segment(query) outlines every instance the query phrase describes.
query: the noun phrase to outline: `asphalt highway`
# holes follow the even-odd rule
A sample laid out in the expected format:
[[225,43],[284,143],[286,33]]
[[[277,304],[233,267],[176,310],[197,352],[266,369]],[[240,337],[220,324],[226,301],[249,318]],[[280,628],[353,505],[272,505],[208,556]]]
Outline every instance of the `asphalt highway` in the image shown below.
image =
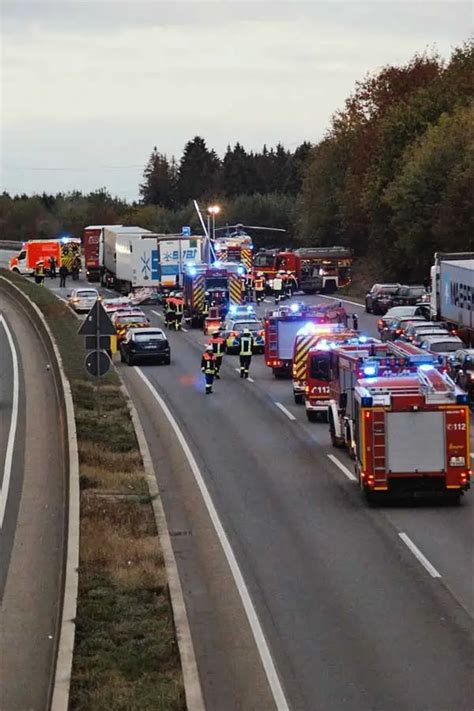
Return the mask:
[[[461,508],[368,509],[353,482],[327,456],[331,451],[325,425],[306,426],[300,409],[292,405],[291,383],[274,380],[260,358],[254,357],[251,373],[254,382],[242,382],[235,371],[238,359],[226,356],[223,374],[212,396],[205,396],[198,361],[205,339],[198,331],[171,335],[172,366],[144,366],[140,368],[172,410],[196,458],[253,599],[290,708],[295,709],[382,709],[469,710],[473,701],[470,668],[471,600],[469,555],[472,551],[469,497]],[[408,548],[400,533],[406,534],[421,549],[432,535],[431,547],[423,551],[442,577],[433,577]],[[158,324],[163,322],[156,309],[148,309]],[[296,419],[291,419],[275,403],[280,403]],[[349,469],[350,462],[341,457],[341,463]]]
[[0,601],[0,706],[3,711],[43,710],[49,707],[55,665],[59,616],[61,609],[66,507],[65,466],[60,429],[62,421],[51,371],[47,371],[48,356],[38,335],[26,315],[0,288]]
[[[472,495],[469,491],[458,508],[431,502],[368,508],[351,476],[353,464],[344,453],[331,447],[326,425],[306,422],[304,407],[294,405],[290,381],[275,380],[260,355],[252,358],[251,381],[243,382],[235,371],[239,359],[225,355],[222,376],[212,396],[206,396],[199,368],[205,338],[200,331],[170,334],[173,363],[169,366],[120,367],[144,423],[167,515],[173,522],[173,542],[188,601],[200,600],[191,607],[191,627],[197,643],[198,663],[209,709],[287,708],[270,700],[276,697],[260,655],[251,650],[249,629],[256,632],[230,587],[220,598],[214,589],[214,606],[231,610],[230,616],[220,616],[221,633],[212,634],[204,621],[218,623],[218,613],[202,603],[199,570],[188,573],[194,556],[211,577],[216,569],[219,584],[230,575],[224,560],[212,567],[197,542],[209,534],[190,466],[170,462],[182,449],[171,432],[166,433],[159,406],[139,370],[170,409],[197,464],[242,574],[288,707],[295,710],[468,711],[474,706],[472,675]],[[234,665],[221,662],[229,645],[246,650],[249,659],[247,685],[257,684],[256,702],[252,706],[234,677],[246,668],[241,657]],[[376,318],[363,312],[363,307],[347,303],[347,311],[358,313],[361,332],[376,336]],[[155,325],[164,325],[159,308],[145,307]],[[233,622],[240,634],[224,634],[222,627]],[[209,539],[209,551],[218,557],[216,542]]]

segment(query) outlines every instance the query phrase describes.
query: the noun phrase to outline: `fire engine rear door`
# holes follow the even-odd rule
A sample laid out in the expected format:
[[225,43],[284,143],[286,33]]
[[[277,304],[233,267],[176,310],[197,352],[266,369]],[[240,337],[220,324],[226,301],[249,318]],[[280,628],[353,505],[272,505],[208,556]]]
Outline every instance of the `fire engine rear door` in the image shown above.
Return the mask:
[[290,360],[293,358],[293,350],[297,332],[301,329],[302,323],[300,320],[289,320],[287,321],[283,320],[281,321],[277,321],[278,337],[278,358]]
[[399,473],[410,472],[436,472],[445,470],[445,425],[443,412],[390,412],[386,413],[386,465],[389,472]]

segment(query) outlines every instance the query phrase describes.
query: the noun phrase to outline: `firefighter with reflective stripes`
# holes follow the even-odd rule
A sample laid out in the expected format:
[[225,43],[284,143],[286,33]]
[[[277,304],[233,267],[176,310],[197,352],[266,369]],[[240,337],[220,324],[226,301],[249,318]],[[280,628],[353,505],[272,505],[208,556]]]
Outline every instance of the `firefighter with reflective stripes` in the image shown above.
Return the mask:
[[214,378],[216,374],[216,357],[214,354],[212,345],[208,345],[202,357],[201,364],[201,369],[204,374],[206,383],[205,388],[206,395],[213,392],[213,386]]
[[216,361],[216,367],[215,378],[220,380],[220,371],[222,363],[223,356],[225,352],[226,343],[219,330],[216,330],[212,336],[209,341],[209,345],[211,345]]
[[253,353],[254,341],[252,334],[249,329],[245,329],[241,335],[239,357],[240,355],[240,377],[246,379],[249,377],[249,370]]
[[256,276],[254,281],[255,297],[256,302],[259,303],[263,302],[265,293],[265,280],[262,272],[258,272]]
[[184,299],[176,297],[173,301],[174,301],[174,324],[176,331],[181,330],[184,310]]
[[44,270],[44,264],[43,260],[38,260],[38,261],[35,266],[35,283],[43,286],[45,273]]
[[254,277],[252,273],[248,272],[245,277],[244,285],[245,289],[245,300],[250,303],[252,302],[253,298],[253,293]]
[[283,271],[279,271],[275,276],[273,280],[273,291],[275,300],[275,304],[278,304],[283,297]]
[[173,328],[175,324],[175,319],[176,317],[173,305],[173,297],[170,295],[165,301],[165,325],[169,328]]

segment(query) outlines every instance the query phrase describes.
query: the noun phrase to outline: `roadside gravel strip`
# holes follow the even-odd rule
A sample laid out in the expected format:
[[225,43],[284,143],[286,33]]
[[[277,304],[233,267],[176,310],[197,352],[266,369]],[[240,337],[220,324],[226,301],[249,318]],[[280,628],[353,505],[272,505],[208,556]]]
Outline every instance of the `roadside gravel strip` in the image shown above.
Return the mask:
[[35,326],[48,351],[52,354],[60,381],[60,397],[63,401],[66,419],[66,430],[68,454],[68,499],[67,538],[64,588],[53,692],[51,707],[51,711],[67,711],[68,706],[75,630],[75,620],[77,604],[79,547],[79,464],[73,402],[68,380],[65,374],[60,354],[54,338],[44,317],[40,310],[20,289],[3,277],[0,277],[3,284],[21,305]]

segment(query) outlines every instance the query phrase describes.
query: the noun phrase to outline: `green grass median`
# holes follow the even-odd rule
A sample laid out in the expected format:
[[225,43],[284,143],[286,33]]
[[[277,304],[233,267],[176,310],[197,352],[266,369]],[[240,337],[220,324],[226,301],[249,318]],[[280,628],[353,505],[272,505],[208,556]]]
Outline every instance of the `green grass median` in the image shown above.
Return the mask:
[[100,382],[100,418],[97,413],[96,382],[84,370],[84,339],[76,334],[80,324],[67,305],[45,288],[0,268],[0,273],[21,289],[42,311],[56,340],[71,387],[75,411],[80,465],[81,509],[79,591],[70,704],[70,711],[181,711],[185,709],[184,691],[164,564],[135,432],[117,373],[112,369]]

